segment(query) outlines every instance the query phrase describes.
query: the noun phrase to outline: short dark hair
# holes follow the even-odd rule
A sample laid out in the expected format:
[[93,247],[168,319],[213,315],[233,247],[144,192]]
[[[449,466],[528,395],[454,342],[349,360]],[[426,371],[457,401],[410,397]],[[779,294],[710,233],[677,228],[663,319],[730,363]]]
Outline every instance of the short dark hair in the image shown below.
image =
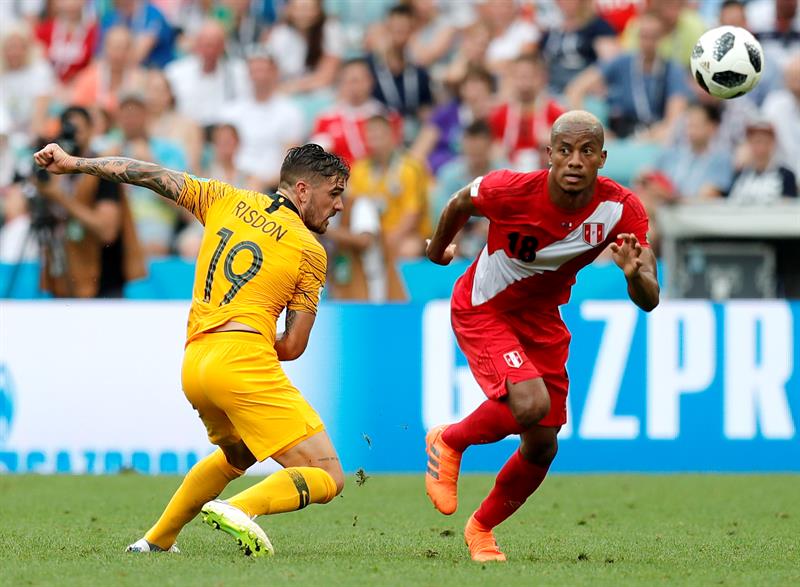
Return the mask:
[[492,132],[488,123],[483,120],[476,120],[467,126],[463,131],[464,137],[483,137],[492,138]]
[[310,179],[315,176],[324,178],[337,177],[348,179],[350,174],[350,167],[341,157],[326,151],[318,144],[309,143],[289,150],[282,164],[280,172],[280,185],[291,185],[299,179],[303,177]]
[[341,62],[339,67],[340,71],[348,67],[355,65],[360,65],[365,67],[369,69],[370,67],[368,59],[364,57],[352,57]]
[[722,110],[720,106],[714,104],[695,102],[689,107],[703,111],[707,118],[716,125],[721,124],[722,114]]
[[744,4],[741,0],[724,0],[719,8],[720,12],[725,9],[731,7],[737,7],[741,9],[745,9]]
[[466,72],[461,80],[459,84],[459,88],[465,85],[469,81],[475,80],[480,81],[488,86],[493,93],[495,90],[495,79],[487,69],[479,65],[469,65]]
[[218,123],[220,124],[213,125],[210,130],[210,133],[212,136],[217,132],[221,130],[228,130],[232,132],[237,140],[238,142],[240,139],[240,135],[236,126],[230,123]]
[[387,14],[388,17],[398,16],[402,16],[410,18],[413,18],[414,14],[412,7],[406,4],[397,4],[390,8]]
[[68,107],[61,113],[60,120],[62,124],[72,117],[75,116],[79,116],[84,119],[87,124],[91,125],[92,122],[90,113],[86,108],[79,106],[72,105]]

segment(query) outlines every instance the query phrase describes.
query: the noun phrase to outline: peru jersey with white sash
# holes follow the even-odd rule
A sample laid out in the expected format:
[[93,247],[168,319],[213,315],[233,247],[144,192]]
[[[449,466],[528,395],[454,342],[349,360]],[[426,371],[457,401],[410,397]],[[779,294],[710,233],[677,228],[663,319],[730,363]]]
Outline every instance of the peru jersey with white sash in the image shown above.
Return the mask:
[[567,302],[578,271],[591,262],[621,233],[634,233],[643,246],[647,247],[648,219],[642,203],[632,192],[607,178],[598,177],[594,197],[584,208],[576,210],[560,208],[551,201],[547,188],[548,170],[525,173],[500,170],[475,179],[471,187],[473,203],[480,213],[489,219],[488,242],[478,257],[456,284],[453,295],[453,308],[458,309],[481,307],[501,312],[530,310],[537,313],[550,311]]

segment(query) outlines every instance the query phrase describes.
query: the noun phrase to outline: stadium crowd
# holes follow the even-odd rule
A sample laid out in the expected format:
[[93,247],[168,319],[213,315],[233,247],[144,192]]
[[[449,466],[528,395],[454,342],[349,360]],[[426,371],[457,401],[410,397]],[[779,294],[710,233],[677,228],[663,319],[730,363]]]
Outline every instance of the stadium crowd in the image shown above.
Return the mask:
[[[329,296],[342,299],[399,300],[406,295],[396,268],[398,260],[419,257],[444,204],[455,190],[498,166],[527,171],[544,167],[551,123],[568,108],[588,109],[606,122],[609,159],[605,174],[635,189],[651,212],[661,205],[725,198],[727,202],[766,205],[797,195],[800,170],[800,11],[796,0],[517,0],[5,0],[0,3],[0,261],[7,263],[43,258],[43,284],[56,295],[117,297],[126,282],[145,275],[148,259],[170,255],[194,259],[203,230],[193,218],[142,187],[129,189],[85,176],[48,177],[32,168],[30,154],[42,143],[57,140],[73,154],[128,156],[261,191],[274,190],[286,147],[312,140],[341,155],[353,166],[345,212],[323,238],[330,261]],[[719,23],[749,28],[761,41],[766,60],[760,85],[748,95],[725,102],[710,97],[690,78],[689,55],[700,34]],[[460,254],[472,258],[484,244],[486,225],[475,221],[460,235]]]

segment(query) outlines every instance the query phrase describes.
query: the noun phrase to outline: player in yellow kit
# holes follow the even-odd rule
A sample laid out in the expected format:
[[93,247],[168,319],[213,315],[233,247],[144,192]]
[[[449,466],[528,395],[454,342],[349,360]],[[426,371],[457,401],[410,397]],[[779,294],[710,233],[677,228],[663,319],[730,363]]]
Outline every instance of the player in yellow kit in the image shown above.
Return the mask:
[[[291,149],[282,164],[278,194],[270,195],[239,189],[215,180],[200,179],[153,164],[119,157],[83,158],[69,156],[55,143],[34,154],[36,163],[51,173],[86,173],[112,181],[147,187],[191,211],[206,228],[197,263],[182,374],[183,390],[205,425],[211,442],[220,448],[192,468],[155,525],[127,550],[136,552],[177,551],[175,540],[181,529],[201,511],[205,522],[234,536],[247,555],[273,554],[273,547],[261,527],[253,521],[256,516],[298,510],[311,503],[327,503],[343,489],[344,477],[338,457],[320,418],[284,374],[279,361],[297,359],[306,348],[325,278],[326,253],[312,233],[324,234],[330,218],[343,209],[342,195],[350,170],[341,159],[312,144]],[[230,481],[242,475],[248,467],[271,456],[285,468],[224,502],[215,499]],[[277,317],[286,308],[285,331],[276,334]]]

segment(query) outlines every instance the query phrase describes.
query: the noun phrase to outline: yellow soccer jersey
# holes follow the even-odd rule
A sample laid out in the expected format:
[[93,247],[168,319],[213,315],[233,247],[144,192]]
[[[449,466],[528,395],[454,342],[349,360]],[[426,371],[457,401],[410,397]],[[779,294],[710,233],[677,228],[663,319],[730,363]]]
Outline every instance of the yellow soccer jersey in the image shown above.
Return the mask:
[[187,209],[206,226],[196,265],[193,295],[188,324],[187,343],[200,334],[232,320],[246,324],[258,330],[271,341],[275,339],[277,318],[286,306],[292,310],[315,313],[326,274],[326,251],[303,223],[292,203],[281,196],[271,196],[236,188],[219,181],[201,179],[185,174],[185,185],[176,202]]

